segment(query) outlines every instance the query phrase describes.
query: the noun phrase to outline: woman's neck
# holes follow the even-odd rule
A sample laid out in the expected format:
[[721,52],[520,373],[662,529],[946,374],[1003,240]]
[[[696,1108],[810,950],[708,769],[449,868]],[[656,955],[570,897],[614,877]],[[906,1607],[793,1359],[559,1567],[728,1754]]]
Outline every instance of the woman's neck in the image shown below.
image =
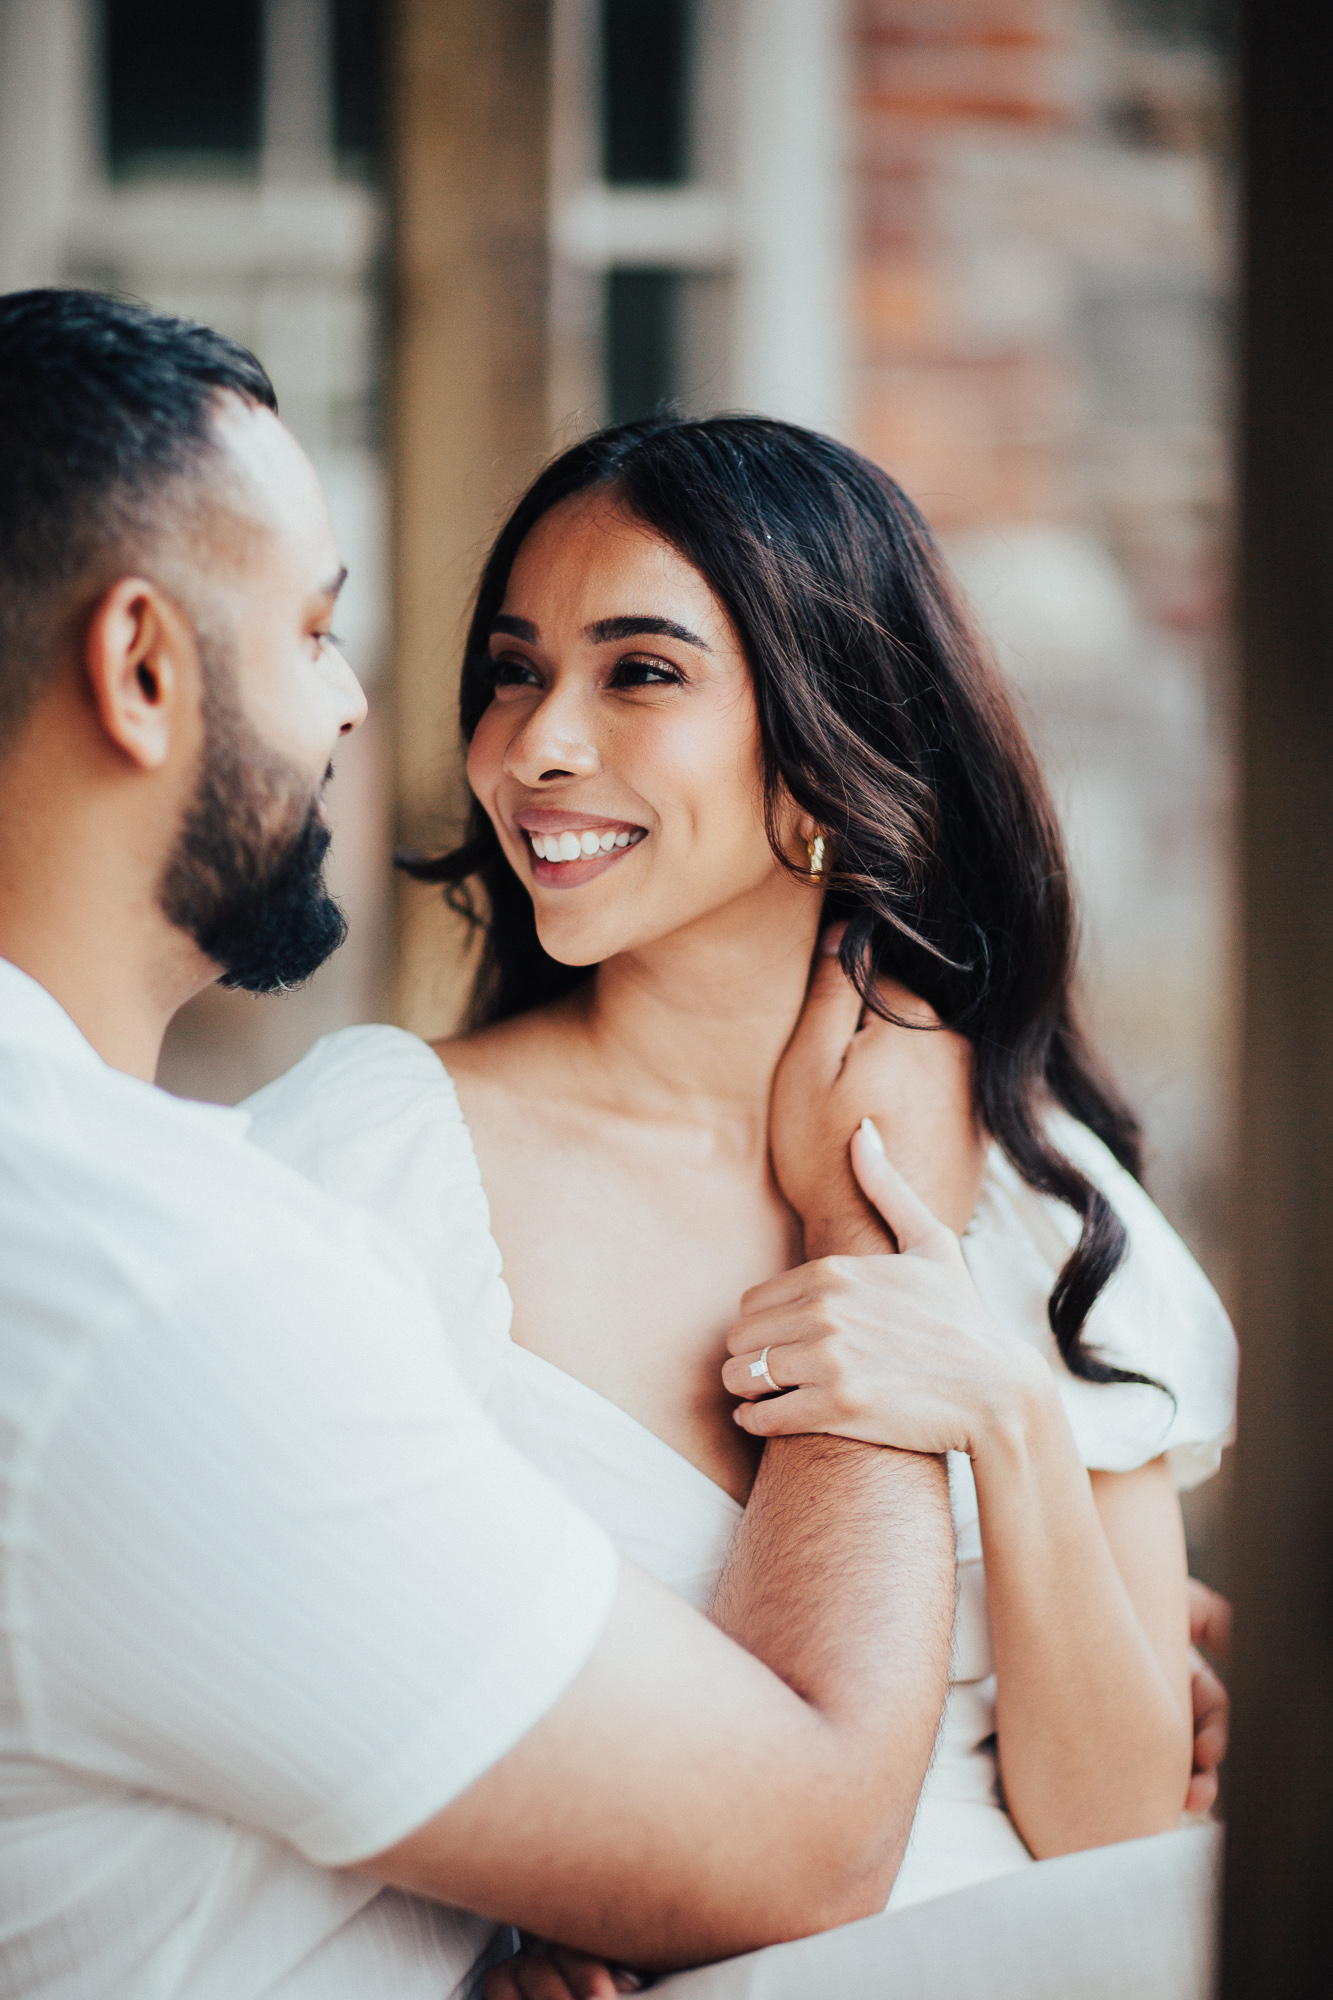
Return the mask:
[[757,912],[723,912],[649,947],[603,963],[580,1009],[581,1027],[598,1073],[597,1094],[633,1115],[680,1114],[750,1120],[765,1134],[774,1072],[800,1013],[819,925],[818,899],[797,883]]

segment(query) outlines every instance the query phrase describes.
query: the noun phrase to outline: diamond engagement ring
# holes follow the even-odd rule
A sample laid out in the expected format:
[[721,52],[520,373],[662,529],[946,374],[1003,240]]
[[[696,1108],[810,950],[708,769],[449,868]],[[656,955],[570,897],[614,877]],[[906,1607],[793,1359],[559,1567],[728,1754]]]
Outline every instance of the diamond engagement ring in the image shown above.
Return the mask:
[[766,1345],[758,1359],[750,1363],[749,1371],[752,1378],[761,1379],[767,1382],[769,1389],[775,1393],[780,1393],[780,1389],[768,1369],[768,1356],[771,1349]]

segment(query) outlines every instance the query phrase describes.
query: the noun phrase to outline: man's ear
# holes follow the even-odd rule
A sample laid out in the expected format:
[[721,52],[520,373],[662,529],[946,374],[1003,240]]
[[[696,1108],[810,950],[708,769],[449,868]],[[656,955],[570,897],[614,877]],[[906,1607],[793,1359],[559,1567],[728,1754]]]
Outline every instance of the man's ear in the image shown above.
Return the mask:
[[87,626],[82,658],[95,710],[108,739],[144,772],[160,769],[169,757],[173,732],[181,727],[184,690],[192,677],[187,670],[194,651],[191,631],[178,609],[158,586],[140,577],[120,578],[99,601]]

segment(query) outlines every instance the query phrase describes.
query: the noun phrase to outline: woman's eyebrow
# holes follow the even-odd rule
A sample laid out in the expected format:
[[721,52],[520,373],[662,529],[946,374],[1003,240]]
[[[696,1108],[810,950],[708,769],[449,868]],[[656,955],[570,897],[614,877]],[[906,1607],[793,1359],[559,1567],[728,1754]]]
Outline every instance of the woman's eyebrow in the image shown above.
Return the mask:
[[530,621],[505,614],[499,614],[492,620],[491,633],[501,633],[521,639],[529,643],[537,643],[539,636],[538,627]]
[[585,637],[593,643],[604,643],[622,640],[642,635],[655,635],[671,637],[707,652],[712,650],[703,639],[688,629],[670,620],[644,616],[621,616],[594,622],[585,628]]

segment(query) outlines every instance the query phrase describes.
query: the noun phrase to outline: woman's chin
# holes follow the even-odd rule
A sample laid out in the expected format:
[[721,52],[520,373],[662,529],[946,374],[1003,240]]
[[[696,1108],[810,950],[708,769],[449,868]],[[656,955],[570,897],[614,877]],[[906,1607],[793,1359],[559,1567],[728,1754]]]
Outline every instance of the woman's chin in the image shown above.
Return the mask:
[[611,913],[604,912],[595,918],[591,913],[581,921],[553,919],[549,910],[538,913],[537,934],[542,948],[550,958],[571,968],[597,966],[625,953],[650,946],[677,927],[669,923],[662,929],[639,920],[632,922],[625,911],[623,921],[615,921]]
[[623,949],[623,938],[599,927],[595,930],[561,924],[544,925],[537,925],[539,943],[548,957],[571,968],[596,966]]

